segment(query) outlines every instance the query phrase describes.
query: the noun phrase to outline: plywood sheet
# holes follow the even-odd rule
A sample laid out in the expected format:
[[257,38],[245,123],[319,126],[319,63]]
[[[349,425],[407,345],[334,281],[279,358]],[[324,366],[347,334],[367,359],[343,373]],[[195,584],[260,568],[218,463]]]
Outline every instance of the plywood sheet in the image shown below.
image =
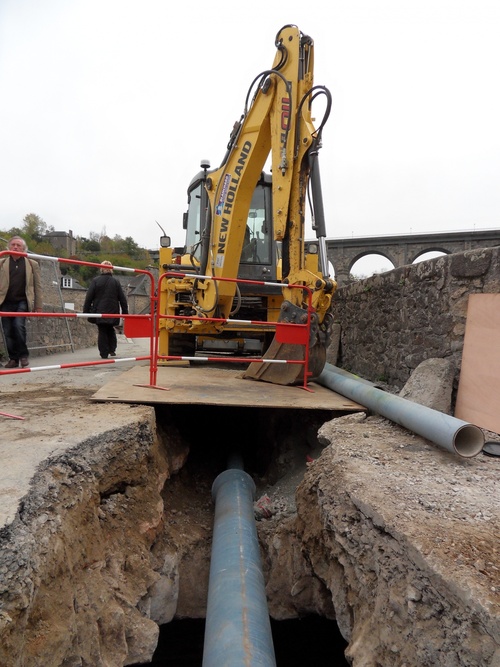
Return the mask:
[[317,409],[345,412],[367,411],[365,407],[316,383],[309,383],[310,392],[299,386],[281,386],[249,379],[243,379],[241,370],[233,370],[226,368],[211,368],[203,365],[186,367],[178,366],[159,367],[157,377],[156,388],[149,386],[149,366],[136,366],[110,381],[95,393],[91,399],[98,401],[149,404],[193,404],[271,408],[278,407],[297,409]]
[[469,298],[460,378],[455,411],[455,417],[496,433],[500,432],[500,294],[471,294]]

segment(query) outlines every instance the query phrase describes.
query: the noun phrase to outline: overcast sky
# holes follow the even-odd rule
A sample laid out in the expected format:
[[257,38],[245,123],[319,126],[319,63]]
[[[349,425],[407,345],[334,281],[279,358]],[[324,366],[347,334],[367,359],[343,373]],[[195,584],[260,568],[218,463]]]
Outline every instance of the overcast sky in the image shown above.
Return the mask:
[[182,214],[186,208],[186,189],[204,157],[216,168],[223,157],[233,123],[240,118],[248,88],[256,75],[273,65],[275,36],[284,24],[294,23],[315,42],[315,83],[330,88],[334,106],[324,133],[320,161],[328,238],[500,227],[500,2],[496,0],[374,0],[290,1],[284,4],[261,0],[240,4],[224,1],[175,3],[159,0],[0,0],[0,230],[21,224],[26,213],[35,213],[56,229],[88,237],[91,232],[132,237],[141,246],[156,249],[160,232],[157,220],[177,245],[183,243]]

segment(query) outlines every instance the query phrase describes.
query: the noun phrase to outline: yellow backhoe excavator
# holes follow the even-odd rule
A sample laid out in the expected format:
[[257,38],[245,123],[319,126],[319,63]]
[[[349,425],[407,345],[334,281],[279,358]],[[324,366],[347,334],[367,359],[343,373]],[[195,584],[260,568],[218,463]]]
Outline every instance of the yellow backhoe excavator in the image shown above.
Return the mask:
[[[240,120],[233,127],[225,155],[219,168],[211,171],[209,161],[201,162],[201,170],[188,187],[188,208],[183,221],[187,244],[182,248],[172,248],[166,235],[160,241],[159,327],[159,354],[163,357],[171,355],[191,356],[200,351],[224,354],[248,355],[249,365],[244,377],[285,385],[296,384],[303,380],[304,364],[251,363],[251,356],[267,359],[305,359],[304,346],[278,342],[273,338],[275,326],[253,324],[278,322],[303,324],[307,319],[312,294],[312,311],[308,356],[310,379],[317,377],[323,369],[332,319],[332,299],[337,284],[330,278],[326,250],[326,231],[318,160],[323,128],[331,110],[331,94],[324,86],[315,86],[313,80],[314,53],[313,40],[293,25],[286,25],[278,32],[275,43],[277,50],[272,68],[261,72],[251,83]],[[312,105],[321,96],[323,117],[317,128],[313,124]],[[315,241],[305,241],[306,209],[310,212]],[[269,160],[271,174],[263,172]],[[163,358],[159,365],[170,363]]]

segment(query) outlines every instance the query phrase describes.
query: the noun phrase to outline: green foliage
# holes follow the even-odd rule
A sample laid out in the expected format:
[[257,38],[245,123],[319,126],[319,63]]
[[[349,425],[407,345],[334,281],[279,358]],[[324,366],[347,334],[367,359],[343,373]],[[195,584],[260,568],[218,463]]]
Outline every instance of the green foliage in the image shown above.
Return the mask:
[[23,236],[29,237],[32,241],[39,242],[43,241],[42,237],[49,231],[53,231],[53,228],[49,230],[46,222],[39,216],[33,213],[28,213],[23,220],[24,223],[23,228]]
[[100,252],[101,248],[99,241],[95,239],[87,239],[83,237],[80,237],[79,242],[80,251],[85,252]]

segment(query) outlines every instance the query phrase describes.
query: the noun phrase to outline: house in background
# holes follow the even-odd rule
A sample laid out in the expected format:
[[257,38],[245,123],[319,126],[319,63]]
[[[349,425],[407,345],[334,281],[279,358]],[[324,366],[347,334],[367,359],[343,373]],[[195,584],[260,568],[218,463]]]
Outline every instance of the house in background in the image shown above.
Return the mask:
[[69,230],[69,232],[58,231],[50,232],[43,236],[43,239],[49,243],[56,249],[61,249],[66,250],[69,256],[76,255],[76,239],[73,237],[72,230]]
[[[127,297],[129,308],[129,312],[135,314],[146,313],[150,311],[151,282],[148,276],[142,274],[138,274],[126,276],[115,275],[120,281]],[[157,271],[153,271],[154,278],[156,285],[157,277]]]

